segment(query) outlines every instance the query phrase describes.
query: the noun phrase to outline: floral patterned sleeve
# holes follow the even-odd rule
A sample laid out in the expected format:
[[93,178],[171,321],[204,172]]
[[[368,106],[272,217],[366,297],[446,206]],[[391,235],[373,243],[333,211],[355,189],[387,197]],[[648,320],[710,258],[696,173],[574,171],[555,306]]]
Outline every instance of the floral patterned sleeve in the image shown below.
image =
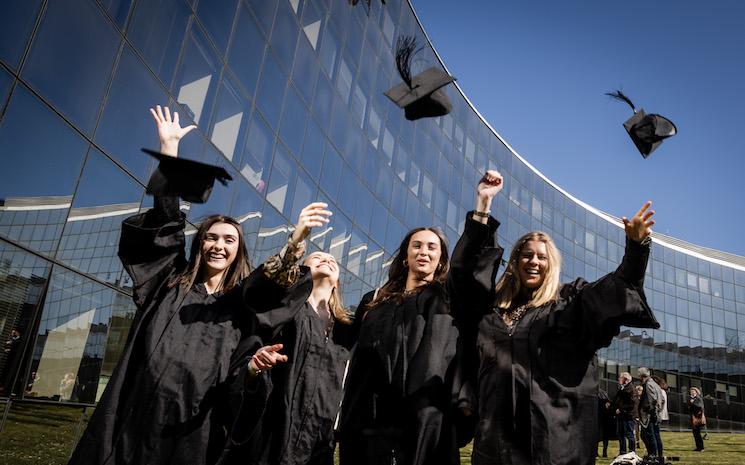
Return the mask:
[[284,287],[290,287],[297,281],[300,274],[299,260],[303,257],[306,247],[305,241],[295,243],[289,236],[287,243],[279,253],[268,258],[263,265],[263,271],[266,277],[278,284]]

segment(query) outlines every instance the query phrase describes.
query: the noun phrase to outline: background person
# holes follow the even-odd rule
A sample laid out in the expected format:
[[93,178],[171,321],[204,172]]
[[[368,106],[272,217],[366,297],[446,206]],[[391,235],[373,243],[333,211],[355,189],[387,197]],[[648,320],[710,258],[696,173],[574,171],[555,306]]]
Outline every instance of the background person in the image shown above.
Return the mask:
[[704,402],[699,388],[695,387],[691,387],[689,390],[689,397],[687,401],[687,406],[689,411],[692,430],[695,443],[695,451],[704,451],[704,444],[701,432],[706,424],[706,418],[704,410]]
[[627,372],[621,372],[618,378],[619,388],[614,399],[614,403],[617,429],[616,430],[619,442],[619,456],[636,450],[635,429],[636,418],[635,409],[635,387],[632,381],[632,376]]

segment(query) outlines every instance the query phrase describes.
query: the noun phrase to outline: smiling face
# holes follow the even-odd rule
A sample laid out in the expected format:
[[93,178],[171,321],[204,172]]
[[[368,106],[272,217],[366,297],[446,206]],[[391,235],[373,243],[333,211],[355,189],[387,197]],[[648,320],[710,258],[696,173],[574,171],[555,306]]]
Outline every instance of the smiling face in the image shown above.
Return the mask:
[[212,225],[206,232],[201,245],[202,262],[203,270],[208,275],[213,275],[226,272],[235,260],[239,246],[239,234],[236,227],[227,223],[219,222]]
[[523,246],[518,257],[518,273],[522,286],[532,290],[540,287],[543,283],[547,275],[549,264],[548,253],[546,245],[543,241],[529,240]]
[[325,278],[329,278],[333,284],[338,283],[339,275],[339,270],[338,265],[333,255],[322,252],[314,252],[307,257],[304,264],[309,267],[311,271],[311,276],[313,280]]
[[406,262],[409,274],[413,274],[417,279],[422,280],[431,281],[433,278],[441,259],[442,253],[442,245],[440,239],[433,231],[427,230],[423,230],[417,232],[411,236],[407,249]]

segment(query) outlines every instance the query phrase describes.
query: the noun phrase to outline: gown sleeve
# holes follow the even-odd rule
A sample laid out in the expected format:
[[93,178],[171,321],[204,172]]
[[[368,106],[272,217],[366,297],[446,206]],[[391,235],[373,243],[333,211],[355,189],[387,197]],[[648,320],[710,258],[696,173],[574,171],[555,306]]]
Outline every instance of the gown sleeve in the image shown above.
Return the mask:
[[643,244],[627,239],[624,257],[619,267],[613,272],[592,283],[579,279],[561,289],[561,297],[568,300],[566,312],[557,312],[559,327],[575,331],[575,339],[588,350],[593,352],[609,345],[614,337],[619,334],[621,326],[658,329],[660,326],[647,302],[643,289],[644,276],[650,249],[649,244]]
[[312,291],[313,284],[309,268],[298,264],[305,250],[304,243],[295,243],[289,238],[288,242],[279,253],[269,258],[246,278],[241,285],[244,304],[257,316],[261,337],[266,341],[273,340],[283,325],[293,319]]
[[492,306],[494,284],[504,250],[496,244],[495,235],[500,222],[490,216],[487,225],[473,219],[469,211],[465,224],[464,230],[456,245],[451,258],[449,271],[446,286],[451,304],[451,313],[458,323],[477,323],[483,313],[490,310]]
[[155,196],[154,207],[146,212],[129,217],[123,221],[118,254],[126,270],[133,281],[133,298],[138,307],[142,307],[174,269],[182,267],[185,263],[184,243],[185,215],[180,211],[178,197]]

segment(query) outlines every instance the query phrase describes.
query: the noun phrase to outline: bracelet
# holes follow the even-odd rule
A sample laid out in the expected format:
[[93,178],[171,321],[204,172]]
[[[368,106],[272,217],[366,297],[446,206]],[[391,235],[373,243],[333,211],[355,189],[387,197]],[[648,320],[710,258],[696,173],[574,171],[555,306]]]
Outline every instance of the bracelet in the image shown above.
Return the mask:
[[651,243],[652,241],[651,235],[647,235],[640,243],[640,245],[647,245]]
[[477,216],[483,218],[489,218],[490,216],[490,211],[480,211],[474,210],[472,213],[473,216]]

